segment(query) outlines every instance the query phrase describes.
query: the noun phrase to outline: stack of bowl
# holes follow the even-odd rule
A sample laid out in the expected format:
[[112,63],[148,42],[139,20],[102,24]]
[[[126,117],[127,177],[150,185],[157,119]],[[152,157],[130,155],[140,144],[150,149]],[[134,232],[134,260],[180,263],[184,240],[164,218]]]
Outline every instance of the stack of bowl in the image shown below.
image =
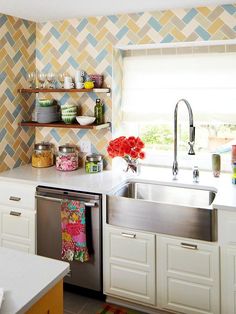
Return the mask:
[[66,105],[61,105],[62,119],[62,121],[66,124],[72,124],[74,122],[77,115],[77,106],[73,104],[64,104]]
[[36,109],[35,116],[36,114],[36,121],[39,123],[48,123],[55,122],[59,120],[60,120],[60,114],[58,111],[58,107],[54,99],[39,99],[38,102],[39,106]]

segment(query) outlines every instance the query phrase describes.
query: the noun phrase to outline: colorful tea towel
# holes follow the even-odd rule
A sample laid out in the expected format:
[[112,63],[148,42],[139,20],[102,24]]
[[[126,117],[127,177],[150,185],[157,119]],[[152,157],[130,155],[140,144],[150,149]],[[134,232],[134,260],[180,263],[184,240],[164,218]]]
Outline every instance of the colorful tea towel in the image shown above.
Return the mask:
[[71,200],[61,200],[61,218],[62,240],[62,259],[64,260],[71,261],[76,260],[81,262],[85,262],[89,260],[89,255],[86,242],[86,218],[85,220],[86,209],[84,203],[79,201]]

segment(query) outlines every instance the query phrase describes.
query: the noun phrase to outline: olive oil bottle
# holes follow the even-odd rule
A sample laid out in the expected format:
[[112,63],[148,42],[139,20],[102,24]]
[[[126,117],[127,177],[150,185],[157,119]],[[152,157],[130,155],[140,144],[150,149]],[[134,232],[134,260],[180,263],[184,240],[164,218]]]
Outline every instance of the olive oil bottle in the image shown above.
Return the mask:
[[94,108],[94,115],[96,119],[95,122],[97,125],[105,123],[104,122],[104,106],[101,100],[101,99],[97,98],[99,99],[96,99],[96,104]]

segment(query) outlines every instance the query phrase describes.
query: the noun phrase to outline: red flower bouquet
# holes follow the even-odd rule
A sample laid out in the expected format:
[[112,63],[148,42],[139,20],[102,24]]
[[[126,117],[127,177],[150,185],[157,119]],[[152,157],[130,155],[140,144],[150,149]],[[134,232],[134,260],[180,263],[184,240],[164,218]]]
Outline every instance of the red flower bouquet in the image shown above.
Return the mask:
[[145,153],[141,150],[144,148],[144,144],[142,140],[138,137],[131,136],[129,137],[122,136],[112,140],[111,140],[108,146],[107,151],[110,157],[113,158],[118,156],[123,158],[127,163],[127,168],[126,170],[127,172],[130,168],[133,172],[137,172],[137,163],[139,158],[144,160],[145,156]]

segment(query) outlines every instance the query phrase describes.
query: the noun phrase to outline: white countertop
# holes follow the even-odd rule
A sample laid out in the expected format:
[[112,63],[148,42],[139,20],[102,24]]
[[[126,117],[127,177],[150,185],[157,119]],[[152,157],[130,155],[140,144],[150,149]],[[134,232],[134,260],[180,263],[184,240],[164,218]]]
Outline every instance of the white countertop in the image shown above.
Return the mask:
[[69,270],[69,263],[64,262],[39,256],[25,253],[0,247],[0,286],[4,291],[4,297],[2,305],[0,309],[0,314],[5,314],[24,313],[47,292],[67,274]]
[[180,186],[190,186],[204,189],[205,188],[217,191],[216,197],[213,203],[214,208],[228,210],[236,211],[236,185],[231,184],[231,174],[222,173],[220,178],[214,178],[211,172],[205,172],[200,170],[200,179],[199,183],[192,183],[192,171],[180,169],[177,182],[172,180],[172,170],[168,168],[148,167],[143,167],[140,175],[128,175],[121,170],[111,171],[104,171],[99,173],[87,174],[83,168],[72,172],[62,172],[58,171],[53,167],[40,169],[31,167],[31,165],[26,165],[0,174],[0,180],[11,180],[41,185],[89,192],[105,194],[111,193],[114,188],[123,183],[129,179],[135,179]]

